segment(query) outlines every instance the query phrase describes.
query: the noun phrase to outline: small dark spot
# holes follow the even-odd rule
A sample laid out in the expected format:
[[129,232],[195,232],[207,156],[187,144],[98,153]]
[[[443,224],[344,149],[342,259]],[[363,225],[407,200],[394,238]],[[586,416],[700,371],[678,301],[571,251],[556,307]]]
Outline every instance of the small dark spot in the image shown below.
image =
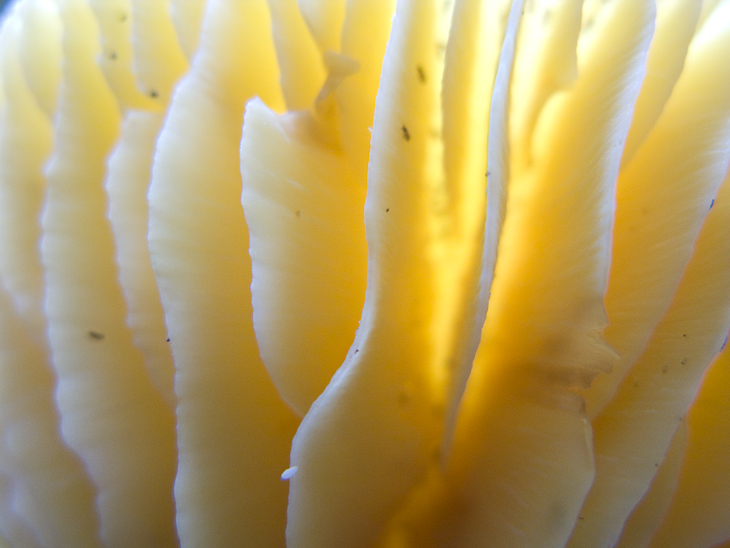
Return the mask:
[[297,210],[295,213],[296,217],[299,218],[301,217],[301,210]]
[[658,468],[659,467],[659,463],[655,463],[654,466],[656,468]]
[[683,338],[686,337],[686,333],[685,332],[682,336]]
[[397,401],[400,406],[408,406],[412,401],[413,396],[414,392],[414,386],[407,381],[405,384],[399,387],[397,395]]
[[125,13],[121,13],[119,18],[120,22],[126,22],[128,18],[128,15]]
[[155,99],[159,97],[159,95],[157,91],[155,90],[150,90],[149,94],[151,98]]
[[353,354],[353,355],[358,353],[359,351],[359,349],[355,349],[354,353]]
[[491,175],[491,172],[489,171],[488,170],[485,174],[488,179]]
[[668,366],[666,364],[664,367],[663,365],[662,372],[664,374],[666,374],[668,370]]
[[385,211],[387,212],[385,213],[389,212],[390,209],[388,208],[387,207]]
[[427,80],[425,72],[422,66],[418,64],[417,69],[418,77],[421,83],[424,84],[428,81]]
[[89,333],[88,334],[91,339],[98,340],[103,340],[105,336],[104,334],[96,331],[91,330],[87,332]]
[[404,125],[403,124],[402,129],[403,136],[406,141],[410,141],[410,134],[406,126]]
[[169,337],[166,339],[166,343],[167,341],[169,343],[170,342],[170,338]]
[[578,518],[579,520],[583,520],[585,518],[583,516],[579,516]]
[[112,60],[116,60],[118,57],[116,52],[114,51],[113,51],[109,53],[109,59]]
[[681,365],[685,365],[687,361],[687,358],[685,357],[681,359],[680,363]]
[[714,205],[715,200],[713,198],[711,201],[710,208],[711,210]]
[[633,386],[634,388],[638,388],[639,386],[639,385],[638,381],[634,381]]

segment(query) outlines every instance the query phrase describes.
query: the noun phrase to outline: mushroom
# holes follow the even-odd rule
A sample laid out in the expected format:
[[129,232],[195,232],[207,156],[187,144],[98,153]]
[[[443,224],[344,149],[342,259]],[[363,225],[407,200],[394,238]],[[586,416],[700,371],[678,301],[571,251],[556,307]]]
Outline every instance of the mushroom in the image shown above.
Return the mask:
[[286,546],[296,548],[645,547],[729,545],[730,418],[727,401],[730,250],[730,3],[708,0],[245,0],[17,0],[3,11],[0,38],[0,547],[63,547]]

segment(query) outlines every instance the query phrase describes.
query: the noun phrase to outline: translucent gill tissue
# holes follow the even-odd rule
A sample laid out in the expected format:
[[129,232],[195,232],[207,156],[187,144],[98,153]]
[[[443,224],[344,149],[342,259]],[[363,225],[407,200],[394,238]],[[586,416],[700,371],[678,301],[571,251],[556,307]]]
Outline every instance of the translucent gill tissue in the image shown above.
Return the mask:
[[0,13],[0,548],[730,548],[730,211],[730,0],[14,0]]

